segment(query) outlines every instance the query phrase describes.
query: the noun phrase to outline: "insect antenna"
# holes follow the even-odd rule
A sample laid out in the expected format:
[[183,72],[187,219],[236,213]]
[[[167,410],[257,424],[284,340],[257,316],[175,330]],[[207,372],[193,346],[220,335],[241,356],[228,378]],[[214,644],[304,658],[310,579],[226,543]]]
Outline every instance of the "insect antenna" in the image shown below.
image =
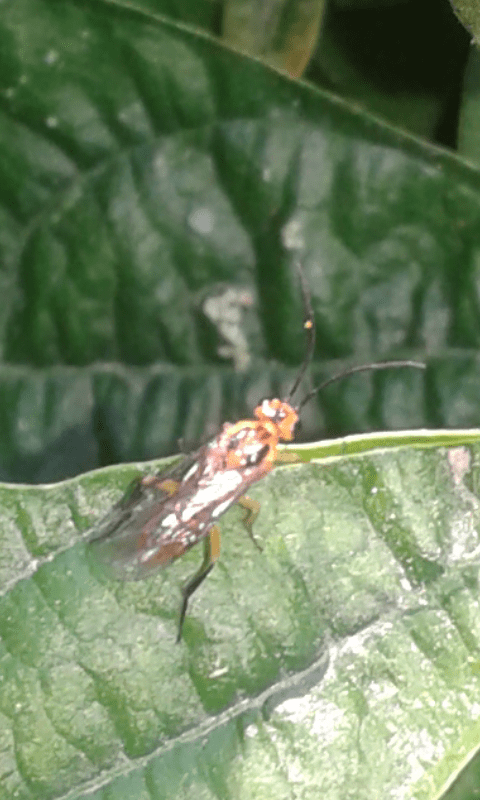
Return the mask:
[[392,361],[376,362],[352,367],[344,370],[327,379],[318,386],[309,392],[307,394],[298,405],[296,410],[298,411],[311,399],[320,391],[329,385],[350,375],[371,370],[375,371],[391,368],[409,367],[419,369],[426,369],[426,364],[422,362],[418,362],[411,360],[390,360]]
[[[304,328],[307,332],[307,340],[304,359],[286,399],[289,403],[304,379],[306,372],[312,361],[314,353],[316,337],[315,323],[309,288],[301,264],[297,261],[295,265],[299,278],[301,288],[304,312]],[[373,362],[368,364],[350,367],[331,377],[309,392],[300,402],[296,409],[298,411],[319,392],[331,384],[352,374],[368,371],[377,371],[392,368],[401,368],[406,367],[420,369],[426,369],[426,363],[409,360],[391,360],[383,362]]]
[[314,353],[316,336],[314,316],[311,301],[311,296],[300,262],[295,263],[298,274],[301,288],[304,312],[304,329],[308,332],[305,354],[304,358],[294,382],[288,394],[286,400],[290,402],[298,389],[312,361]]

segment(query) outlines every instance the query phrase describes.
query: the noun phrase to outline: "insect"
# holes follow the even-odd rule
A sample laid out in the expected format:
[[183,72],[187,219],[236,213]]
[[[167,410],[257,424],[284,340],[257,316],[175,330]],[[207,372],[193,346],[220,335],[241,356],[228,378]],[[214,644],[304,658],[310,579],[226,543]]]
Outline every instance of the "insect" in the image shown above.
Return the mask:
[[304,328],[307,333],[306,353],[302,364],[286,399],[265,399],[254,410],[253,419],[244,419],[232,424],[227,422],[213,439],[167,472],[138,478],[96,530],[90,545],[101,562],[107,565],[111,576],[121,580],[133,580],[147,577],[150,573],[166,566],[203,539],[205,546],[204,559],[199,569],[184,586],[178,626],[177,643],[181,640],[189,599],[211,571],[220,554],[220,535],[217,521],[232,504],[239,503],[246,509],[245,521],[249,534],[258,548],[252,532],[252,525],[258,511],[257,504],[245,497],[245,491],[269,472],[277,459],[279,442],[287,442],[293,439],[301,408],[319,391],[331,383],[356,372],[399,367],[425,368],[424,364],[412,361],[389,361],[354,367],[333,376],[310,392],[296,405],[293,400],[312,360],[315,344],[315,325],[309,292],[301,268],[297,265],[304,306]]

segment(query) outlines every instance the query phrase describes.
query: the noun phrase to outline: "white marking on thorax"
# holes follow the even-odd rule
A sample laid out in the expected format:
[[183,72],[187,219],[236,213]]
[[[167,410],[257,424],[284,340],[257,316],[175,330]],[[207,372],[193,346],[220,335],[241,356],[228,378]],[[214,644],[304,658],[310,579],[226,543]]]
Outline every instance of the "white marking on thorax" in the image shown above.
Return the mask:
[[206,507],[213,503],[218,499],[230,494],[236,490],[241,484],[243,480],[242,474],[236,470],[229,470],[212,476],[207,485],[201,487],[193,494],[181,516],[182,522],[186,522],[198,513],[201,509]]
[[261,409],[263,414],[266,416],[271,418],[275,416],[276,412],[276,410],[272,408],[270,404],[272,402],[269,400],[264,400],[261,405]]
[[229,499],[214,507],[214,508],[211,513],[212,518],[216,518],[221,516],[228,508],[232,503],[231,504],[231,499]]
[[173,512],[169,514],[161,521],[161,526],[166,528],[175,526],[177,522],[177,518],[175,514]]
[[263,443],[253,442],[251,444],[242,446],[242,451],[247,457],[256,455],[261,452],[261,451],[265,445]]
[[188,480],[197,472],[199,468],[199,465],[196,461],[183,477],[182,482],[184,482]]

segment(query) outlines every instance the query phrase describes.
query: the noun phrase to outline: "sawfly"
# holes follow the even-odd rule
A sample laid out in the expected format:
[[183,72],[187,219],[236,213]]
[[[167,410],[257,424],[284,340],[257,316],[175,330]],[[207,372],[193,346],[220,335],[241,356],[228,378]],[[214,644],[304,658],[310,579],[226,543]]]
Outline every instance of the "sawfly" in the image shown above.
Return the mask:
[[143,476],[136,479],[122,499],[111,510],[97,528],[89,545],[100,562],[107,565],[110,576],[122,580],[134,580],[146,578],[153,572],[168,565],[200,541],[205,543],[204,559],[199,569],[184,586],[178,624],[177,643],[181,640],[184,620],[190,598],[211,571],[220,554],[219,518],[236,502],[246,509],[245,521],[253,542],[252,524],[258,511],[258,505],[244,495],[249,487],[270,472],[278,458],[278,442],[292,442],[302,407],[319,391],[334,382],[358,372],[402,367],[425,368],[424,364],[408,360],[387,361],[352,367],[333,376],[308,393],[298,403],[294,400],[312,360],[315,346],[315,325],[310,296],[302,270],[297,264],[304,309],[304,327],[307,337],[305,355],[289,393],[284,399],[265,399],[254,409],[253,418],[225,424],[214,438],[171,469],[152,476]]

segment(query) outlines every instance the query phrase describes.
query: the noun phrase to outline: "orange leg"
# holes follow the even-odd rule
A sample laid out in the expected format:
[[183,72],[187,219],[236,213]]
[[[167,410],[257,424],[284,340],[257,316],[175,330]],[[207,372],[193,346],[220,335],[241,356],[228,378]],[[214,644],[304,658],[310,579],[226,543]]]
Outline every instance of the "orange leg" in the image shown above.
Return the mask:
[[220,531],[219,527],[215,525],[210,530],[204,541],[204,557],[200,568],[189,580],[182,591],[183,599],[180,614],[178,631],[177,636],[177,644],[181,640],[184,621],[186,614],[189,600],[192,595],[205,579],[211,571],[220,553]]
[[153,487],[160,490],[170,496],[176,495],[181,482],[169,478],[162,480],[156,476],[143,476],[140,480],[140,485],[148,488]]
[[260,503],[245,495],[238,500],[238,503],[245,511],[243,522],[247,530],[249,536],[257,549],[261,552],[263,552],[263,548],[258,543],[253,533],[253,524],[260,510]]

